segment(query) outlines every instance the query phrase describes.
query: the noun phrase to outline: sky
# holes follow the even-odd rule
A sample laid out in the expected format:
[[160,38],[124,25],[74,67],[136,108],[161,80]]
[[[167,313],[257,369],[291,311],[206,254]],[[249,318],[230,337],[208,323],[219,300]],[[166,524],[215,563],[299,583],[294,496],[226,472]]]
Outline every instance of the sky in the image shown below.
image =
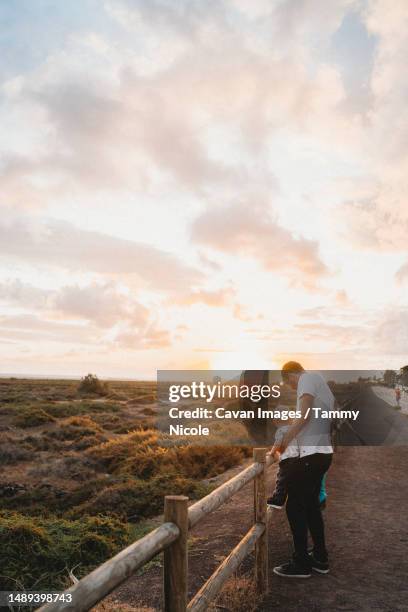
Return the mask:
[[306,367],[321,369],[397,369],[408,360],[408,82],[405,75],[408,52],[408,3],[404,0],[188,0],[1,0],[0,15],[0,373],[77,376],[92,372],[102,377],[153,378],[157,369],[276,369],[287,359],[299,359]]

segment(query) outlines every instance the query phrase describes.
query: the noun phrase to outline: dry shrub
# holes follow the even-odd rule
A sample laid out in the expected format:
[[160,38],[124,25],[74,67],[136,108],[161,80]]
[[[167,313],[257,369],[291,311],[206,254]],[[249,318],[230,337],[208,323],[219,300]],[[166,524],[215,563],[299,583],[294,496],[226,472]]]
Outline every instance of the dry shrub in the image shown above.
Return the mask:
[[[32,436],[32,435],[24,437],[21,441],[22,447],[28,450],[33,451],[60,451],[63,447],[63,443],[62,443],[51,436],[45,434],[38,436]],[[34,458],[32,455],[31,457],[33,460]]]
[[88,450],[87,454],[100,468],[111,473],[128,474],[136,478],[146,480],[154,477],[163,473],[172,473],[188,478],[200,479],[212,477],[221,473],[233,466],[239,464],[247,454],[247,450],[239,447],[217,446],[210,446],[200,447],[195,445],[176,447],[162,447],[155,430],[150,429],[132,432],[118,439],[112,440]]
[[52,433],[52,437],[61,440],[78,440],[86,436],[92,436],[102,431],[98,424],[89,417],[83,416],[72,416],[61,421],[56,429]]
[[103,400],[89,400],[82,402],[83,406],[87,413],[113,412],[116,413],[122,411],[123,407],[122,405],[116,402],[112,402]]
[[123,408],[118,404],[100,400],[95,400],[85,399],[81,401],[67,402],[63,402],[56,404],[47,405],[46,410],[48,413],[57,418],[61,418],[73,416],[95,414],[97,415],[101,413],[112,413],[120,412]]
[[123,425],[123,417],[116,414],[101,412],[103,413],[98,413],[93,415],[93,420],[99,424],[103,429],[110,431],[114,429]]
[[20,411],[13,419],[13,425],[17,427],[24,428],[32,427],[45,424],[50,423],[55,421],[54,417],[49,414],[41,408],[33,406],[29,406]]
[[155,476],[165,471],[177,471],[177,467],[174,462],[174,453],[172,449],[167,449],[160,447],[141,447],[131,454],[133,455],[122,462],[119,469],[119,473],[128,473],[135,477],[146,480]]
[[69,450],[82,451],[86,450],[92,447],[98,446],[106,441],[106,437],[100,434],[94,435],[88,435],[81,438],[71,443],[68,448]]
[[209,446],[203,447],[193,445],[175,448],[176,460],[180,470],[186,477],[203,479],[215,476],[238,464],[243,460],[245,453],[242,448],[225,446]]
[[120,438],[109,441],[97,447],[90,449],[86,454],[101,466],[105,470],[115,471],[122,467],[129,457],[140,453],[141,450],[152,446],[157,448],[157,433],[153,430],[143,430],[132,432]]
[[90,373],[82,378],[80,383],[78,387],[78,392],[82,394],[88,394],[104,396],[109,393],[109,387],[107,383],[100,381],[96,375]]
[[28,460],[32,458],[32,453],[28,450],[20,445],[20,444],[8,439],[4,440],[6,441],[1,441],[0,448],[0,464],[5,465],[9,465]]
[[256,591],[255,584],[252,578],[246,575],[232,577],[226,582],[220,594],[214,603],[209,605],[208,612],[219,612],[219,610],[226,610],[232,612],[255,612],[260,602],[260,598]]
[[62,402],[57,404],[53,404],[47,407],[47,412],[53,416],[57,418],[63,418],[85,414],[87,412],[89,412],[85,406],[84,408],[83,402]]
[[141,430],[152,430],[152,421],[150,418],[149,420],[141,418],[135,418],[137,419],[132,419],[127,422],[123,422],[123,418],[121,421],[121,424],[116,426],[112,430],[114,433],[125,434]]

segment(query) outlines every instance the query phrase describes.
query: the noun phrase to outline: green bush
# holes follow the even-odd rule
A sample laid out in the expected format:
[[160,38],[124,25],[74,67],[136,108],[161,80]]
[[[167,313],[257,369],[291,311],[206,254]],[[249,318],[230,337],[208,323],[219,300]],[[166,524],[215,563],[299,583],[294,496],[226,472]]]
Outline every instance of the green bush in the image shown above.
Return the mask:
[[163,511],[164,496],[171,494],[182,494],[187,495],[193,499],[201,497],[209,492],[209,488],[191,479],[187,479],[181,476],[177,476],[173,473],[159,475],[147,481],[136,479],[128,479],[122,482],[106,487],[85,503],[74,508],[68,513],[71,518],[78,518],[84,515],[116,515],[125,520],[134,522],[145,518],[154,516]]
[[[22,512],[30,516],[48,517],[55,516],[63,517],[68,510],[87,501],[96,495],[100,491],[109,485],[109,481],[105,478],[95,478],[84,470],[81,478],[77,477],[80,482],[75,489],[65,489],[60,486],[56,486],[46,483],[29,487],[21,488],[15,487],[15,493],[1,496],[1,503],[2,509],[6,510]],[[66,472],[70,477],[70,464],[61,464],[61,472],[66,466]]]
[[1,511],[0,516],[0,563],[3,589],[35,588],[60,589],[67,586],[68,570],[76,566],[75,575],[82,576],[107,559],[115,554],[129,543],[129,527],[116,518],[96,517],[81,517],[81,520],[72,521],[53,518],[48,519],[40,518],[35,519],[16,513]]

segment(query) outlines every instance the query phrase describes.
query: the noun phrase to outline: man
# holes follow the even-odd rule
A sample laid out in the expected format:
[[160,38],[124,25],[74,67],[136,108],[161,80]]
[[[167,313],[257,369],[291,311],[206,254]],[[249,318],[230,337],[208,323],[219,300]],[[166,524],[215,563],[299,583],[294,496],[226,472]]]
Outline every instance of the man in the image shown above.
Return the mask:
[[[333,410],[335,400],[333,394],[322,376],[318,373],[305,371],[299,363],[292,361],[285,364],[282,369],[282,380],[297,391],[297,408],[302,416],[292,425],[283,439],[279,449],[282,454],[290,442],[296,440],[298,447],[298,457],[295,461],[287,482],[288,496],[286,511],[293,538],[294,552],[292,560],[280,566],[274,568],[274,573],[282,577],[309,578],[313,570],[322,573],[328,573],[329,567],[324,532],[324,526],[319,499],[322,478],[330,466],[333,452],[330,431],[330,420],[319,418],[311,408],[318,407],[324,410]],[[310,533],[314,544],[312,552],[308,553],[308,531]]]

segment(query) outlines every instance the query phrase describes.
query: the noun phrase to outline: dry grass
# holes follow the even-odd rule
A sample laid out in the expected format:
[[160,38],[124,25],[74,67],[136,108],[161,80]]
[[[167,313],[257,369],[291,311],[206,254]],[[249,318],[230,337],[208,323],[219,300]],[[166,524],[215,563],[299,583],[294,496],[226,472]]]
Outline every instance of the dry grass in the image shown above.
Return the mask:
[[108,601],[106,602],[101,602],[95,607],[91,608],[91,612],[157,612],[155,608],[147,607],[132,606],[128,604],[115,601]]
[[254,581],[250,576],[244,575],[233,577],[226,582],[221,592],[216,601],[211,604],[208,609],[209,612],[220,612],[220,610],[231,612],[255,612],[260,602],[260,599],[256,592]]

